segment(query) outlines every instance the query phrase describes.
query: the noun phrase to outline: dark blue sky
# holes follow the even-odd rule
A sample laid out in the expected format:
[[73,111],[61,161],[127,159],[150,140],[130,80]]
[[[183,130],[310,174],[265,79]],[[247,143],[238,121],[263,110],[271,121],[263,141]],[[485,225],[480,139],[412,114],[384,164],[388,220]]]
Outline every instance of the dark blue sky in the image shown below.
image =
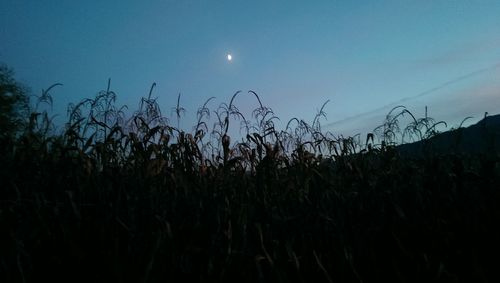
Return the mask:
[[[0,61],[14,68],[19,79],[31,87],[35,93],[55,82],[64,83],[63,87],[54,90],[55,111],[64,116],[67,104],[92,96],[106,87],[107,79],[112,78],[112,88],[119,96],[119,102],[135,109],[141,96],[147,95],[152,82],[158,83],[154,93],[167,115],[175,104],[178,92],[182,94],[181,104],[187,111],[183,125],[187,128],[193,125],[197,108],[210,96],[218,97],[211,105],[213,110],[221,102],[227,102],[235,91],[255,90],[266,105],[272,108],[283,121],[296,117],[311,121],[316,110],[327,100],[332,100],[325,109],[329,118],[323,125],[350,117],[359,117],[329,126],[328,130],[348,134],[369,130],[381,122],[385,113],[395,104],[405,104],[418,115],[423,115],[424,106],[428,104],[430,114],[455,124],[467,116],[481,117],[484,112],[499,113],[500,106],[500,1],[227,1],[53,1],[3,0],[0,12]],[[249,97],[242,96],[236,102],[237,106],[249,115],[256,102]],[[230,63],[226,58],[228,52],[234,56]],[[432,88],[436,90],[419,96]]]

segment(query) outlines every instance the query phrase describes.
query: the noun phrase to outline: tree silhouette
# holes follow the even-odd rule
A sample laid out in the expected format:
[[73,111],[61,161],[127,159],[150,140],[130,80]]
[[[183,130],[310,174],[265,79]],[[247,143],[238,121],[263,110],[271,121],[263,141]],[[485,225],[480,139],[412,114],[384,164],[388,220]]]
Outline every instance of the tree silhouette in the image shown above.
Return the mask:
[[18,130],[22,127],[24,121],[28,110],[28,89],[23,85],[14,79],[14,74],[13,70],[4,64],[0,64],[0,140],[3,142],[8,139],[13,138]]

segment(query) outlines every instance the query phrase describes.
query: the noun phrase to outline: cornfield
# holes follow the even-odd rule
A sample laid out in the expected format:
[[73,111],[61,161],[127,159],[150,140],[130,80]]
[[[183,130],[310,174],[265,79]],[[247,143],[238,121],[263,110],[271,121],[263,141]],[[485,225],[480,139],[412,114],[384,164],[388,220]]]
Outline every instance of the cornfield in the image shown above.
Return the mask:
[[[214,112],[208,108],[211,98],[197,111],[197,122],[192,131],[183,131],[177,126],[184,111],[178,97],[173,126],[153,97],[154,84],[147,96],[142,98],[137,111],[127,117],[127,108],[115,106],[116,96],[109,86],[94,97],[68,107],[68,120],[63,130],[57,134],[47,111],[40,111],[40,105],[52,103],[49,89],[41,94],[18,136],[3,144],[0,183],[0,282],[64,281],[69,282],[473,282],[499,282],[498,261],[500,232],[500,156],[494,152],[478,155],[447,154],[408,158],[399,154],[396,145],[407,140],[426,140],[437,134],[436,125],[442,124],[428,117],[417,119],[405,107],[398,107],[389,113],[385,123],[365,138],[336,136],[321,129],[324,105],[311,123],[295,118],[289,121],[283,131],[275,127],[277,119],[272,109],[264,106],[256,92],[236,93],[228,104],[220,104]],[[237,100],[240,95],[253,95],[260,105],[247,118],[237,109]],[[229,127],[240,127],[241,140],[230,140]],[[412,122],[402,129],[398,118],[410,117]],[[215,123],[207,123],[211,115]]]

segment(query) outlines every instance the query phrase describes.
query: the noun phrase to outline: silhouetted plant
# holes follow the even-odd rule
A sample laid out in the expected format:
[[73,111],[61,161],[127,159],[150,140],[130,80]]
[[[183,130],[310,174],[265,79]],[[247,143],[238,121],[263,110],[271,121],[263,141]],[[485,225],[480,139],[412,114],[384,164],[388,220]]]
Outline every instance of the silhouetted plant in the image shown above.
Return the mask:
[[[48,130],[54,122],[35,110],[31,114],[31,127],[24,128],[14,141],[0,169],[0,280],[4,282],[44,280],[103,281],[117,282],[134,281],[286,282],[457,281],[479,280],[496,282],[499,276],[490,259],[500,251],[496,226],[500,220],[499,203],[500,157],[496,154],[471,156],[441,155],[411,159],[400,156],[395,148],[399,141],[432,139],[440,124],[429,117],[417,118],[403,106],[394,107],[386,116],[385,123],[366,136],[345,137],[322,131],[320,120],[326,117],[324,103],[311,123],[293,117],[282,131],[276,128],[277,118],[271,108],[265,107],[256,92],[248,91],[259,103],[248,120],[236,107],[237,97],[245,93],[235,92],[228,104],[222,103],[211,113],[208,107],[213,98],[208,99],[197,111],[197,124],[187,132],[179,128],[181,115],[186,110],[180,106],[180,94],[174,109],[178,126],[171,125],[152,96],[154,83],[146,97],[141,98],[138,109],[127,117],[127,108],[115,106],[116,96],[108,82],[107,88],[92,98],[68,106],[68,120],[61,134]],[[233,121],[239,121],[242,138],[232,140],[229,135]],[[49,90],[42,92],[43,102],[51,102]],[[405,128],[401,123],[404,118],[411,120]],[[211,116],[217,120],[209,126]]]

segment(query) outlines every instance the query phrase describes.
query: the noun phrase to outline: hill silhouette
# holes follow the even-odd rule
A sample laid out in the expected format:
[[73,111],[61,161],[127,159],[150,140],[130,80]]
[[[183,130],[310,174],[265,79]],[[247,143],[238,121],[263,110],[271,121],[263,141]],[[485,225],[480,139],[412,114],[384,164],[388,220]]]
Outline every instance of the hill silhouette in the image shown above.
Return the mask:
[[452,130],[438,134],[429,139],[407,144],[404,144],[397,147],[398,151],[403,155],[412,157],[421,156],[425,154],[491,154],[500,151],[500,113],[499,115],[487,116],[477,123],[468,127]]

